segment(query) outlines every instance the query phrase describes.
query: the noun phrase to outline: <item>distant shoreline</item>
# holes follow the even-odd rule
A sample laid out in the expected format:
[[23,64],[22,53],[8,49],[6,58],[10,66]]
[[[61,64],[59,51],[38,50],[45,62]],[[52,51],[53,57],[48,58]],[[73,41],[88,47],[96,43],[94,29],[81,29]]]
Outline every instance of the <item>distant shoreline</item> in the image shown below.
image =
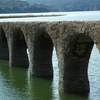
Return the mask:
[[0,16],[0,19],[9,18],[21,18],[34,17],[47,17],[60,16],[66,16],[68,14],[56,14],[48,15],[44,15],[40,14],[42,15],[6,15],[2,16],[4,15]]

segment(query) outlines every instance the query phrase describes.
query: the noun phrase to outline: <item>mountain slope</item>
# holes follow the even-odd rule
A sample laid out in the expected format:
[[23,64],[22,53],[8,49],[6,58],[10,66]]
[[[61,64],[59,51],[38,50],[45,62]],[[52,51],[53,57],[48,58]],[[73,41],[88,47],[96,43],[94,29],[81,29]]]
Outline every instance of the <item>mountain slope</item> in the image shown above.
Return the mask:
[[91,10],[100,10],[100,0],[25,0],[28,2],[32,4],[33,3],[46,5],[59,10],[60,11],[80,11],[84,10],[82,11]]
[[96,10],[100,10],[100,0],[0,0],[0,13],[26,13],[41,12],[49,12],[54,11],[52,12],[57,11],[85,11]]
[[0,0],[0,13],[27,13],[40,12],[45,12],[56,11],[51,8],[50,7],[39,4],[30,4],[24,0]]

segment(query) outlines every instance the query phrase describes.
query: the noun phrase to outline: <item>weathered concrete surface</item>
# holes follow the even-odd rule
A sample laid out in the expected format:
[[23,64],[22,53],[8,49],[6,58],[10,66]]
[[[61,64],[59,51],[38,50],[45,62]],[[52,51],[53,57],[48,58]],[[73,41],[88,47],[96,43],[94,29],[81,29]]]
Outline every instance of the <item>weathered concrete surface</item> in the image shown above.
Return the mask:
[[[30,73],[34,75],[34,76],[43,77],[52,77],[53,75],[52,60],[52,55],[53,45],[55,48],[57,53],[59,72],[59,90],[61,91],[77,93],[88,93],[90,89],[88,77],[88,64],[93,45],[94,43],[96,44],[98,49],[100,50],[100,21],[89,21],[87,22],[33,22],[5,23],[0,23],[0,29],[2,29],[0,36],[2,32],[5,36],[6,36],[8,45],[9,53],[9,62],[10,66],[27,66],[28,68],[28,59],[27,55],[26,50],[28,47],[29,55],[29,63]],[[0,37],[0,41],[2,40]]]
[[0,26],[0,59],[9,59],[8,44],[7,43],[6,37],[2,28]]

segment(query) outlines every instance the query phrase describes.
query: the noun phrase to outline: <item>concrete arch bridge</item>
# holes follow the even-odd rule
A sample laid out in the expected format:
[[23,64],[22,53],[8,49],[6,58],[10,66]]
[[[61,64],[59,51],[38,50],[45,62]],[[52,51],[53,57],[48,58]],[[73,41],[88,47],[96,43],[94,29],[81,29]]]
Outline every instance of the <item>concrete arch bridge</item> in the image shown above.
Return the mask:
[[[52,55],[53,47],[55,47],[57,55],[59,72],[59,90],[61,91],[75,93],[89,93],[90,88],[89,83],[87,71],[88,71],[88,64],[93,45],[96,44],[98,49],[100,50],[100,21],[89,21],[77,22],[73,21],[71,22],[0,22],[0,59],[9,59],[9,66],[15,66],[22,67],[22,66],[27,68],[29,65],[30,69],[30,72],[33,76],[50,78],[54,77],[53,76]],[[28,62],[28,56],[26,50],[28,47],[29,54],[29,58],[30,60]]]

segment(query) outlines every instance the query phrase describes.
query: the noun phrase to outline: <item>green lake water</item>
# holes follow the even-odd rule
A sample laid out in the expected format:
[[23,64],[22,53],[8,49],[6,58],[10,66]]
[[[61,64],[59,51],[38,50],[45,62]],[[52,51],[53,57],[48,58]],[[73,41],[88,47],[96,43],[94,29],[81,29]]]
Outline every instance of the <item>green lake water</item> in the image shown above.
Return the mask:
[[8,65],[8,61],[6,61],[0,60],[0,100],[73,100],[74,97],[74,100],[86,100],[87,97],[83,97],[75,95],[68,94],[64,93],[58,93],[58,90],[57,83],[53,83],[55,82],[52,80],[39,78],[33,77],[28,74],[28,70],[26,69],[13,67],[9,67]]
[[100,90],[100,72],[99,68],[100,62],[99,63],[100,57],[99,52],[96,47],[95,45],[92,51],[89,67],[89,77],[91,88],[91,90],[89,96],[80,96],[73,94],[63,93],[59,93],[58,86],[58,74],[59,76],[58,69],[57,64],[58,64],[55,51],[54,53],[53,51],[53,56],[54,76],[53,80],[46,79],[34,77],[29,75],[29,73],[28,69],[21,68],[17,67],[9,67],[8,61],[0,60],[0,100],[100,100]]

